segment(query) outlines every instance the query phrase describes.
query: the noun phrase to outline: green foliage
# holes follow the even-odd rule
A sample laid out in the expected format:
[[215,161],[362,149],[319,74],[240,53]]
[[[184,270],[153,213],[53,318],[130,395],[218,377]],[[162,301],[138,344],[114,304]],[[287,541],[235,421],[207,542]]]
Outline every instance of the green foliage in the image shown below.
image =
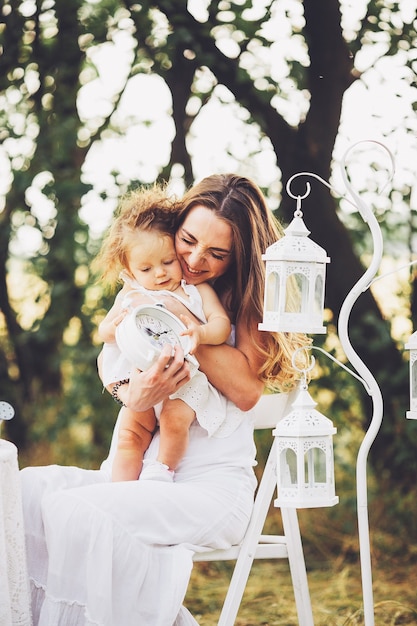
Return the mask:
[[[109,303],[91,275],[90,266],[101,239],[81,217],[83,204],[89,197],[101,207],[105,201],[115,203],[131,182],[119,166],[96,189],[85,175],[86,160],[99,141],[125,134],[133,126],[154,123],[140,118],[121,119],[120,113],[124,92],[138,74],[157,75],[171,93],[175,134],[155,176],[191,184],[195,177],[195,163],[189,147],[195,135],[194,124],[212,101],[234,106],[247,139],[244,156],[231,137],[225,156],[242,173],[263,178],[254,164],[267,145],[276,157],[276,180],[262,182],[272,206],[280,205],[278,217],[288,224],[295,207],[281,191],[281,184],[296,171],[312,171],[329,179],[344,95],[352,82],[366,80],[354,64],[375,49],[371,70],[385,80],[382,60],[401,60],[408,86],[415,84],[415,19],[398,2],[371,1],[350,31],[341,29],[341,16],[348,8],[331,0],[282,3],[274,0],[256,8],[250,0],[207,3],[205,9],[171,0],[138,3],[130,0],[75,1],[70,12],[65,0],[43,3],[4,2],[0,26],[0,154],[5,171],[0,210],[0,396],[16,405],[16,415],[6,433],[18,444],[24,456],[96,465],[107,446],[116,411],[107,394],[102,394],[96,371],[95,329]],[[386,481],[402,482],[406,499],[413,482],[415,434],[403,418],[407,401],[407,364],[401,353],[401,338],[392,334],[383,306],[362,297],[354,313],[351,338],[383,388],[387,412],[371,463]],[[327,303],[335,320],[345,295],[357,279],[369,254],[369,234],[361,218],[336,206],[333,198],[316,190],[306,205],[312,236],[331,253],[328,282]],[[320,359],[318,376],[312,384],[319,401],[338,426],[341,444],[335,444],[338,466],[349,482],[360,436],[369,419],[369,402],[362,388],[345,373]],[[386,199],[379,197],[378,165],[374,162],[357,184],[379,216],[388,255],[399,247],[407,258],[416,231],[410,207],[413,178],[407,168]],[[80,95],[85,86],[98,85],[105,76],[95,53],[116,45],[122,38],[130,52],[125,79],[98,102],[107,105],[85,119],[80,115]],[[414,128],[415,91],[410,91],[409,105],[385,132],[390,133],[401,122],[407,132]],[[397,288],[401,309],[395,318],[410,315],[408,300],[414,298],[412,284],[403,296]],[[35,243],[27,250],[18,241],[27,232]],[[147,164],[149,145],[135,147],[143,160]],[[147,171],[139,167],[135,179],[149,183]]]

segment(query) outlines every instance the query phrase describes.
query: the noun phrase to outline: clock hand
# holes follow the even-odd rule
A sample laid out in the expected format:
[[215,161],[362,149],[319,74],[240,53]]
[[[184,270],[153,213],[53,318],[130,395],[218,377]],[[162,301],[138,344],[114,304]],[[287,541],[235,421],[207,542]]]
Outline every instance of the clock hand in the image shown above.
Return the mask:
[[169,330],[156,332],[149,328],[148,327],[144,327],[144,329],[147,333],[149,336],[158,337],[158,338],[163,334],[170,332]]
[[159,338],[160,333],[156,332],[153,330],[147,327],[143,327],[144,331],[148,334],[148,336],[156,338]]

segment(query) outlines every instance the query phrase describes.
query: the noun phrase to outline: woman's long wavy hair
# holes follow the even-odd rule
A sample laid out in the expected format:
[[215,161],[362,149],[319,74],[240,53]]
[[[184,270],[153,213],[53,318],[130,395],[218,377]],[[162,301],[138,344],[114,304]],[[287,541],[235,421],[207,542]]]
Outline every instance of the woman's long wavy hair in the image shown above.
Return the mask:
[[[286,391],[292,389],[299,378],[299,373],[292,364],[292,357],[296,349],[311,344],[310,340],[302,333],[257,332],[258,323],[262,321],[263,313],[265,278],[265,268],[262,256],[268,247],[278,240],[283,234],[283,229],[268,208],[263,194],[257,185],[247,178],[232,174],[216,174],[205,178],[188,190],[184,196],[178,215],[180,228],[193,206],[201,205],[215,212],[218,217],[228,223],[232,230],[233,250],[233,259],[226,272],[215,281],[216,291],[232,314],[232,321],[245,323],[263,365],[258,372],[259,377],[267,387],[273,390]],[[294,284],[294,302],[297,297],[297,292]]]

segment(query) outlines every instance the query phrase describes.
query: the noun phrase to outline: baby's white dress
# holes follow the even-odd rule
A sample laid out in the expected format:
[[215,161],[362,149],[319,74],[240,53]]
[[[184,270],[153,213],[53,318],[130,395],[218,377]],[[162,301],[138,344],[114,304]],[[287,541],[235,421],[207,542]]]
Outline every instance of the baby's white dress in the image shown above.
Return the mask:
[[[207,430],[209,436],[222,437],[229,435],[235,430],[244,418],[244,413],[234,405],[228,404],[226,399],[208,380],[205,374],[199,370],[193,372],[192,379],[169,398],[179,398],[192,408],[200,425]],[[182,297],[178,294],[165,290],[153,291],[145,289],[123,271],[120,276],[131,289],[126,295],[122,303],[123,308],[129,310],[136,294],[143,295],[155,302],[160,302],[166,296],[172,297],[181,302],[196,317],[203,323],[207,322],[203,309],[202,299],[198,289],[182,280],[181,285],[186,297]],[[121,352],[116,342],[114,343],[104,343],[102,357],[102,374],[104,388],[112,383],[129,378],[132,367],[132,363]],[[234,341],[232,336],[230,343]]]
[[[109,456],[99,470],[84,470],[74,467],[54,466],[22,469],[21,474],[29,576],[31,584],[34,626],[194,626],[198,623],[182,605],[191,573],[193,552],[214,548],[225,548],[242,540],[251,513],[256,482],[253,470],[255,455],[252,414],[248,412],[234,433],[222,438],[210,437],[196,420],[190,427],[190,440],[186,454],[177,470],[174,483],[151,481],[111,482],[111,465],[117,441],[117,424],[113,438]],[[145,458],[156,458],[159,446],[157,434],[146,453]]]

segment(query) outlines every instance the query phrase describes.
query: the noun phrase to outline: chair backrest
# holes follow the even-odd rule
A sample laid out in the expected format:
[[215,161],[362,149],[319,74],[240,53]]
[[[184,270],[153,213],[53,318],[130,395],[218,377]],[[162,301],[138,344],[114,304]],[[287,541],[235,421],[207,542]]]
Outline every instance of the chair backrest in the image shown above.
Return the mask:
[[289,393],[267,394],[262,395],[260,399],[253,409],[255,413],[255,429],[273,429],[282,418],[291,410],[291,406],[294,399],[295,392],[293,391]]

